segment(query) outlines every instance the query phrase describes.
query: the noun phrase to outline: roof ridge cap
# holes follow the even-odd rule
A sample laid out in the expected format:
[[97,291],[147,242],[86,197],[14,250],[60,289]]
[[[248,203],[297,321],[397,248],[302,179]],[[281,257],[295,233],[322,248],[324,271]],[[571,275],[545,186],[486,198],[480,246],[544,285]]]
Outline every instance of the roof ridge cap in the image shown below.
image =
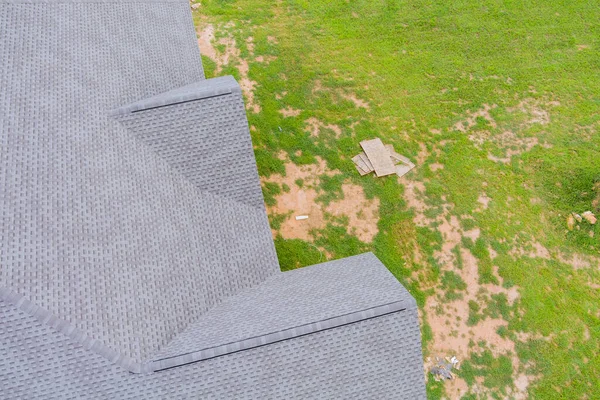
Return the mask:
[[135,361],[127,355],[119,353],[113,349],[107,346],[101,341],[91,337],[71,323],[58,317],[53,313],[37,305],[19,293],[8,287],[4,287],[0,286],[0,300],[12,305],[17,309],[36,319],[42,324],[51,328],[59,334],[63,335],[80,345],[85,349],[93,352],[108,360],[112,363],[122,367],[128,371],[134,373],[147,373],[152,372],[152,366],[150,362],[146,362],[142,363]]
[[392,302],[317,321],[263,334],[258,336],[241,339],[236,341],[194,351],[178,355],[150,361],[152,370],[156,372],[188,364],[256,348],[328,330],[395,313],[404,311],[408,308],[405,301],[401,300]]
[[208,79],[204,79],[179,87],[124,105],[110,111],[109,114],[116,118],[130,114],[179,104],[229,94],[236,92],[241,92],[241,88],[233,76],[228,75]]

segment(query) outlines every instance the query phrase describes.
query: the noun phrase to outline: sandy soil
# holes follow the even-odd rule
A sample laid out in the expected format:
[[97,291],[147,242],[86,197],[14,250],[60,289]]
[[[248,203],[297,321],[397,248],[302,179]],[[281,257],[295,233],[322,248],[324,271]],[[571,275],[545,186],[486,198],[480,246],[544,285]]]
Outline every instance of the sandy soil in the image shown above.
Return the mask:
[[341,93],[341,96],[345,99],[351,101],[358,108],[370,109],[368,102],[357,97],[356,95],[347,93]]
[[[428,208],[424,200],[424,183],[405,176],[399,180],[405,186],[404,199],[415,214],[413,222],[418,226],[431,226],[435,224],[443,239],[442,248],[434,254],[440,265],[442,271],[450,271],[460,276],[467,288],[462,294],[462,299],[448,301],[441,287],[434,287],[435,294],[428,297],[424,309],[424,317],[432,329],[433,337],[429,349],[431,356],[456,356],[461,360],[468,359],[472,353],[488,349],[496,356],[506,355],[511,359],[515,373],[515,379],[520,379],[519,387],[507,388],[515,398],[524,398],[527,392],[527,386],[533,377],[518,375],[523,368],[515,352],[515,341],[501,337],[496,331],[501,327],[509,324],[501,318],[485,318],[473,326],[467,324],[469,316],[469,301],[476,301],[483,310],[493,294],[505,294],[511,306],[519,299],[519,288],[515,286],[507,289],[502,286],[503,280],[498,274],[498,268],[494,267],[493,273],[500,284],[483,284],[479,282],[479,272],[478,259],[467,249],[462,247],[462,238],[467,237],[475,241],[481,234],[479,229],[465,231],[461,226],[459,218],[451,214],[452,204],[445,204],[441,215],[432,219],[424,215]],[[481,383],[469,388],[463,380],[459,378],[445,382],[445,389],[451,399],[459,398],[469,392],[483,394],[487,393],[487,389]],[[487,208],[491,199],[483,193],[479,199],[482,209]],[[427,149],[422,145],[419,158],[421,163],[428,157]],[[455,251],[456,247],[462,260],[462,268],[458,267]],[[486,347],[482,348],[477,344],[470,348],[473,343],[484,342]],[[544,252],[537,246],[533,246],[531,251]],[[491,259],[495,259],[496,253],[490,248]],[[471,218],[469,215],[460,218]]]
[[471,128],[476,125],[476,121],[478,117],[484,118],[494,129],[497,125],[495,121],[491,116],[489,111],[497,107],[497,105],[492,105],[484,104],[482,109],[478,110],[474,112],[467,112],[467,117],[465,120],[457,122],[454,126],[454,129],[463,132],[467,132]]
[[[240,73],[239,83],[246,100],[246,109],[254,113],[260,113],[260,107],[256,102],[254,92],[257,83],[248,77],[249,69],[248,61],[240,58],[240,50],[236,46],[236,42],[233,37],[227,36],[215,41],[215,27],[211,24],[200,24],[197,31],[199,48],[201,53],[209,58],[216,63],[216,68],[215,73],[218,75],[222,70],[224,66],[233,62],[237,63],[236,67]],[[251,55],[254,47],[253,39],[248,37],[247,46]],[[223,45],[225,48],[225,52],[220,52],[215,48],[215,44]]]
[[[332,176],[339,172],[328,170],[324,161],[318,157],[318,164],[303,166],[298,166],[291,162],[286,162],[286,176],[275,175],[263,181],[274,182],[289,185],[290,192],[283,192],[276,197],[277,205],[267,208],[270,214],[289,214],[278,231],[284,238],[294,238],[313,241],[312,231],[324,228],[332,217],[348,217],[348,232],[364,242],[371,242],[377,233],[377,228],[379,203],[378,199],[367,200],[361,186],[348,183],[342,184],[343,198],[332,202],[326,206],[316,201],[318,195],[319,176],[325,175]],[[308,219],[296,221],[295,217],[300,215],[307,215]],[[299,179],[303,180],[303,184],[300,188],[295,182]]]
[[313,116],[305,121],[306,126],[305,131],[309,132],[312,137],[319,137],[320,133],[321,133],[322,129],[328,129],[334,132],[336,138],[339,138],[341,136],[342,132],[341,128],[337,125],[333,124],[325,124]]

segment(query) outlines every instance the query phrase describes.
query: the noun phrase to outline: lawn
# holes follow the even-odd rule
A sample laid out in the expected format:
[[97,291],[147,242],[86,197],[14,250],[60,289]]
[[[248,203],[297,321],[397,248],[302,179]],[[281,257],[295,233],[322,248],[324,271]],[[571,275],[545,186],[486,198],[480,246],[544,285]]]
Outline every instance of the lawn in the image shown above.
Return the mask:
[[[229,74],[236,76],[244,91],[255,152],[282,269],[286,270],[372,250],[419,302],[426,367],[437,356],[457,356],[462,362],[455,381],[437,382],[428,376],[429,398],[600,399],[600,224],[568,217],[590,211],[600,216],[600,3],[596,1],[469,1],[446,2],[377,0],[336,1],[314,0],[196,0],[192,6],[207,77]],[[403,178],[359,176],[350,159],[360,151],[359,141],[377,136],[416,163],[418,167]],[[297,214],[310,215],[308,220],[295,221]]]

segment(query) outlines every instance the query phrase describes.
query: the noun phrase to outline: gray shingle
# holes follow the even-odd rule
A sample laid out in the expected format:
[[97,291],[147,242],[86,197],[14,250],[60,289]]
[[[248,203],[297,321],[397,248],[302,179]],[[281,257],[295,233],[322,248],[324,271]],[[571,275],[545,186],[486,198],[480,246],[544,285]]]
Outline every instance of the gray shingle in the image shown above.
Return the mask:
[[121,123],[135,136],[151,148],[198,188],[255,207],[263,212],[264,204],[240,87],[232,77],[222,77],[203,81],[121,108],[115,113],[117,120]]
[[0,284],[14,290],[114,350],[141,362],[221,299],[256,284],[279,270],[265,211],[198,189],[146,145],[139,141],[109,115],[111,109],[203,79],[202,70],[187,3],[158,3],[147,7],[119,4],[85,4],[0,4],[0,88],[0,188]]
[[0,386],[15,399],[151,399],[362,399],[401,399],[414,400],[425,399],[423,370],[415,367],[421,364],[420,337],[415,308],[268,345],[151,374],[132,374],[74,343],[70,339],[53,334],[51,329],[0,300],[0,318],[3,328],[0,332],[0,359],[13,362],[0,362]]
[[[187,1],[12,0],[0,2],[0,279],[0,389],[15,399],[137,398],[336,399],[419,399],[425,396],[417,312],[414,300],[371,253],[287,273],[280,273],[260,188],[239,86],[229,76],[205,81]],[[168,370],[150,373],[157,366]]]
[[[259,285],[229,298],[205,314],[192,324],[151,359],[158,360],[196,352],[195,359],[209,358],[199,350],[216,348],[227,344],[242,342],[248,338],[265,336],[280,331],[286,338],[331,327],[389,312],[394,309],[416,308],[414,300],[396,279],[371,252],[360,255],[274,275]],[[293,332],[294,328],[300,327],[306,331]],[[280,340],[275,337],[269,337],[265,341]]]

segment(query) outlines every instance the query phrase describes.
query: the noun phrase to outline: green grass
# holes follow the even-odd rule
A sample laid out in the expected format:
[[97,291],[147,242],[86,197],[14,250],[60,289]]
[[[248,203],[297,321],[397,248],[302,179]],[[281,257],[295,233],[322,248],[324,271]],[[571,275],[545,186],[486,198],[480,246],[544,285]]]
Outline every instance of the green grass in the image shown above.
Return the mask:
[[[589,283],[600,284],[600,273],[597,266],[575,269],[564,260],[571,254],[598,257],[600,250],[600,226],[583,223],[571,232],[565,228],[568,213],[591,210],[600,173],[600,2],[575,0],[571,2],[458,1],[450,2],[376,0],[336,1],[314,0],[204,0],[194,15],[197,24],[214,23],[218,35],[232,35],[250,67],[249,78],[258,83],[254,94],[262,112],[248,114],[260,176],[286,173],[279,155],[283,151],[295,164],[311,164],[320,156],[338,175],[320,180],[318,203],[326,204],[342,196],[342,183],[360,184],[368,197],[380,199],[378,233],[372,243],[364,243],[348,233],[342,218],[314,232],[314,243],[278,237],[275,242],[282,269],[290,269],[371,250],[411,292],[421,308],[437,287],[451,300],[461,298],[465,282],[443,270],[437,257],[444,240],[436,225],[417,226],[403,196],[405,188],[394,178],[358,177],[350,158],[360,151],[358,143],[365,138],[379,137],[413,160],[424,157],[409,179],[425,184],[426,217],[437,218],[449,204],[451,214],[458,218],[464,230],[480,229],[480,239],[463,238],[453,251],[457,270],[464,268],[459,249],[471,251],[478,263],[480,284],[501,284],[493,270],[496,266],[504,287],[518,286],[520,296],[512,307],[503,296],[488,296],[485,303],[470,308],[469,324],[489,317],[506,319],[508,325],[500,333],[514,341],[523,371],[515,371],[506,356],[473,351],[460,374],[470,384],[481,378],[490,397],[502,398],[517,372],[538,376],[528,389],[531,399],[557,399],[600,398],[600,295]],[[466,134],[452,127],[486,105],[495,106],[488,111],[495,124],[479,116]],[[340,128],[341,135],[325,128],[318,137],[310,137],[304,122],[311,117]],[[549,258],[514,256],[513,249],[528,248],[537,241],[551,253]],[[264,184],[265,201],[272,205],[285,187]],[[490,160],[488,156],[503,158],[529,140],[539,143],[501,163]],[[428,380],[428,398],[441,398],[445,385]],[[422,329],[425,355],[433,339],[431,327],[424,323]],[[241,77],[235,59],[219,73]],[[287,107],[302,110],[298,117],[284,118],[279,110]],[[368,110],[343,97],[349,93],[369,103]],[[217,66],[203,56],[207,76],[214,76]],[[477,200],[482,192],[492,199],[485,210]],[[487,135],[488,140],[478,145],[469,135]],[[270,219],[275,230],[285,217],[274,215]],[[529,121],[541,113],[547,117],[544,124]],[[512,131],[515,140],[504,143],[499,138]],[[274,58],[266,64],[255,61],[257,55]],[[245,40],[251,36],[254,44],[254,57]],[[517,332],[528,333],[529,339],[517,341]],[[445,167],[433,171],[428,167],[436,162]],[[415,248],[423,255],[418,261]],[[464,398],[477,398],[472,392]]]

